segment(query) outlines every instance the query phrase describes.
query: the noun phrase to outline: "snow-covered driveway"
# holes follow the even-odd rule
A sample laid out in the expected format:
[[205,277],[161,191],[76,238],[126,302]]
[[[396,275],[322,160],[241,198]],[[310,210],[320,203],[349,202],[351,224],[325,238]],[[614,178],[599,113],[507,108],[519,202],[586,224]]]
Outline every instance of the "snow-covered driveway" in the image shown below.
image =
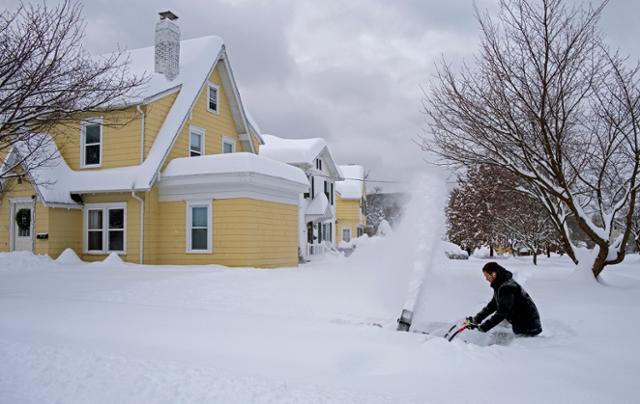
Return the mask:
[[[379,243],[362,246],[349,259],[333,258],[294,269],[278,270],[226,269],[218,267],[162,267],[109,264],[59,264],[45,258],[19,254],[0,254],[0,403],[119,403],[182,402],[260,403],[495,402],[580,402],[634,402],[633,384],[640,370],[640,351],[637,346],[640,293],[640,262],[635,258],[610,272],[608,288],[571,275],[566,258],[543,259],[540,268],[533,269],[525,259],[505,260],[504,265],[517,271],[541,310],[546,331],[541,338],[516,340],[508,346],[482,346],[394,332],[402,292],[402,268],[395,268],[378,253],[385,248]],[[430,279],[419,326],[427,329],[434,323],[446,323],[477,311],[491,294],[479,271],[483,260],[451,261]],[[383,329],[369,324],[375,322],[383,324]]]

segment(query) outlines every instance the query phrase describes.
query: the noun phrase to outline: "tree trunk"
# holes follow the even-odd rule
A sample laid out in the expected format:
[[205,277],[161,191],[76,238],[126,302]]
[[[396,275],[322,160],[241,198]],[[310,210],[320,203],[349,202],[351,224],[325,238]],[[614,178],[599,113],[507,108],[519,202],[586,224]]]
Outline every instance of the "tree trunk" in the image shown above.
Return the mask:
[[490,246],[490,257],[493,258],[494,256],[494,248],[492,244]]
[[538,255],[537,251],[534,251],[533,254],[533,264],[537,266],[537,255]]
[[551,257],[551,253],[550,248],[548,245],[546,248],[546,252],[547,258],[550,258]]
[[594,276],[598,281],[600,274],[604,269],[606,265],[606,259],[608,255],[609,250],[609,246],[595,246],[600,249],[595,260],[592,265],[591,269]]

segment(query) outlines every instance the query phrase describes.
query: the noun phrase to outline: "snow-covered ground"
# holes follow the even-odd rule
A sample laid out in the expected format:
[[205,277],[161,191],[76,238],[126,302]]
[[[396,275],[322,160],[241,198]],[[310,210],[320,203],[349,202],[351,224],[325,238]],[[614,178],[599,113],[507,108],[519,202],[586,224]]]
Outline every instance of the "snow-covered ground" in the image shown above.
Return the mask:
[[[539,307],[545,331],[539,338],[516,339],[507,344],[485,345],[493,337],[467,334],[468,343],[415,333],[397,333],[394,324],[403,302],[403,268],[393,265],[392,240],[374,239],[360,243],[350,258],[331,257],[293,269],[263,270],[210,267],[160,267],[107,263],[60,263],[28,254],[0,254],[0,403],[174,403],[179,402],[272,403],[483,403],[637,403],[635,384],[640,373],[640,258],[635,255],[603,274],[607,285],[599,285],[584,276],[575,274],[565,257],[541,258],[539,267],[532,267],[529,258],[505,259],[500,263],[515,271]],[[434,330],[479,310],[492,294],[479,270],[486,260],[472,258],[467,261],[441,261],[427,279],[417,311],[417,328]]]

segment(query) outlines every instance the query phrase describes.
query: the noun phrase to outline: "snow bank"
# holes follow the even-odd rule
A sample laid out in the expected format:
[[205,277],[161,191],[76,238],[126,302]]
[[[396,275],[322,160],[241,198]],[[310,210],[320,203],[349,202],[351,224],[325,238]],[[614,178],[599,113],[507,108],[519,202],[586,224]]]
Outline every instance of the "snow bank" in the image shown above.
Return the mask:
[[442,241],[442,248],[447,258],[452,259],[468,259],[469,257],[468,253],[460,248],[458,245],[448,241]]
[[73,249],[69,248],[66,248],[55,261],[61,264],[65,264],[69,265],[80,264],[84,262],[78,257],[78,256]]
[[128,263],[124,262],[118,254],[114,252],[112,252],[102,261],[97,263],[98,265],[103,266],[116,267],[120,267],[129,265]]
[[48,267],[52,262],[51,258],[45,255],[36,255],[31,252],[23,251],[16,251],[14,252],[6,252],[0,253],[0,271],[4,271],[39,270]]

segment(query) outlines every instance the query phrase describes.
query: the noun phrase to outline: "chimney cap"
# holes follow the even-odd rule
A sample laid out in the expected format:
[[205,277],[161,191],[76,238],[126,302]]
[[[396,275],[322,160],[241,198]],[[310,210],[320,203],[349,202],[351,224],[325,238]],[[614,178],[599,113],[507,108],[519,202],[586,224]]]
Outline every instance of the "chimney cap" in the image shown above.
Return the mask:
[[176,15],[172,12],[168,10],[167,11],[159,12],[158,14],[160,15],[161,19],[161,20],[168,19],[173,21],[174,20],[178,19],[178,16]]

